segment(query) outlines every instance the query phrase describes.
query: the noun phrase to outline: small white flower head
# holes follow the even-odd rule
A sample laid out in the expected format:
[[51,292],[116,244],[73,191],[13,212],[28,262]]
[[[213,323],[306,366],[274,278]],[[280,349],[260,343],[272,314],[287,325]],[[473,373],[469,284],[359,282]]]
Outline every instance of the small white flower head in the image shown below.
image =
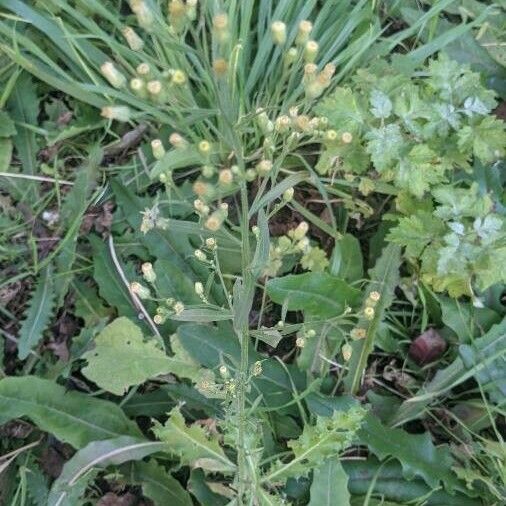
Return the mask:
[[246,181],[250,182],[255,180],[257,176],[257,173],[255,169],[249,168],[251,169],[247,169],[245,173],[245,177]]
[[227,378],[229,377],[229,373],[228,369],[225,365],[221,365],[219,369],[219,373],[222,378]]
[[345,132],[341,135],[341,139],[344,144],[350,144],[353,140],[353,135],[349,132]]
[[289,234],[294,240],[300,240],[305,237],[309,229],[309,224],[305,221],[301,221],[295,229],[290,231]]
[[275,122],[275,130],[280,133],[284,133],[288,131],[289,130],[292,123],[292,121],[290,117],[286,115],[282,115],[277,118]]
[[130,87],[133,92],[137,95],[141,96],[145,95],[145,83],[142,79],[138,78],[132,78],[130,82]]
[[153,155],[156,160],[160,160],[165,154],[165,150],[162,141],[159,139],[155,139],[151,141],[151,146]]
[[351,358],[353,350],[351,345],[347,343],[342,346],[341,350],[342,356],[343,354],[343,358],[347,363]]
[[169,298],[165,299],[165,304],[170,308],[172,308],[175,302],[175,299],[173,298]]
[[305,344],[305,339],[302,337],[298,337],[295,343],[297,348],[304,348]]
[[205,156],[209,155],[211,151],[211,143],[206,140],[201,140],[198,145],[198,149],[201,154]]
[[214,238],[210,237],[205,240],[205,244],[208,249],[212,251],[212,250],[216,249],[217,246],[216,241]]
[[286,52],[284,56],[284,60],[286,65],[288,66],[292,64],[297,60],[299,53],[296,47],[290,47]]
[[143,49],[144,43],[140,36],[137,34],[133,28],[127,26],[123,28],[122,33],[126,40],[130,48],[134,51],[139,51]]
[[130,0],[130,6],[135,15],[140,26],[146,30],[150,31],[154,23],[154,15],[152,11],[149,7],[144,0]]
[[157,80],[152,80],[147,83],[146,87],[148,91],[153,97],[157,97],[161,95],[163,88],[161,81]]
[[317,71],[317,67],[314,63],[308,62],[304,67],[304,77],[307,79],[311,79],[315,77]]
[[130,291],[134,294],[135,294],[141,299],[147,299],[151,297],[151,295],[150,290],[146,287],[137,282],[134,282],[130,283]]
[[325,140],[329,142],[333,142],[337,140],[338,136],[337,132],[335,130],[331,129],[330,129],[325,132]]
[[212,65],[214,73],[218,76],[224,76],[227,74],[229,66],[227,61],[223,58],[218,58],[213,61]]
[[107,80],[114,88],[123,88],[126,84],[126,78],[115,66],[112,62],[105,62],[100,68],[102,74]]
[[102,117],[112,120],[116,120],[122,122],[128,122],[130,119],[131,113],[130,115],[130,110],[128,106],[107,106],[102,108],[101,113]]
[[375,312],[374,308],[372,307],[366,307],[364,310],[364,316],[367,320],[371,320],[374,318]]
[[173,132],[169,137],[169,143],[175,148],[185,148],[188,144],[188,143],[179,133]]
[[151,73],[151,69],[149,64],[144,62],[144,63],[139,64],[136,69],[137,74],[142,77],[144,78],[148,77]]
[[260,233],[259,227],[257,225],[253,225],[251,230],[252,230],[253,235],[257,238],[259,237]]
[[233,174],[231,170],[229,169],[222,169],[219,173],[218,179],[219,183],[226,186],[226,185],[230,185],[233,181]]
[[276,21],[271,24],[271,30],[273,41],[277,45],[283,45],[286,41],[286,24],[280,21]]
[[308,338],[312,338],[316,336],[316,331],[313,329],[308,329],[305,333],[305,334]]
[[204,165],[201,170],[202,176],[208,179],[212,178],[214,175],[216,171],[215,167],[211,165]]
[[285,190],[285,192],[283,194],[283,200],[284,202],[288,202],[292,201],[294,194],[294,188],[292,187]]
[[253,366],[252,372],[253,376],[257,377],[261,375],[263,371],[262,365],[261,361],[256,361]]
[[176,85],[180,86],[184,85],[187,81],[187,77],[185,73],[181,70],[175,70],[172,75],[171,80],[172,83]]
[[207,261],[207,257],[205,253],[202,250],[198,249],[194,252],[195,257],[200,261],[204,262]]
[[208,206],[201,200],[197,198],[194,202],[194,207],[198,213],[202,215],[202,216],[206,216],[208,215],[210,210]]
[[230,168],[231,171],[233,175],[239,175],[241,171],[238,165],[232,165]]
[[178,301],[174,304],[173,309],[174,311],[176,315],[177,315],[181,314],[184,310],[185,308],[184,304],[180,301]]
[[152,208],[145,208],[145,210],[141,212],[142,220],[140,230],[144,234],[151,230],[155,228],[159,228],[164,230],[168,228],[169,223],[168,219],[162,217],[159,210],[158,205],[155,204]]
[[152,283],[156,281],[156,274],[151,263],[150,262],[146,262],[142,264],[141,268],[143,275],[144,278],[147,282]]
[[299,23],[298,32],[296,38],[296,44],[299,45],[303,45],[308,41],[309,35],[312,30],[313,26],[311,22],[307,20],[303,20]]
[[204,224],[205,228],[206,228],[211,231],[214,232],[218,231],[220,229],[223,222],[224,218],[223,212],[219,212],[222,210],[217,210],[212,213],[207,219]]
[[271,171],[272,167],[273,166],[272,161],[264,159],[259,162],[256,166],[256,170],[258,174],[258,175],[263,176],[267,175]]
[[304,49],[304,60],[308,63],[313,63],[315,60],[317,56],[319,48],[319,46],[317,42],[312,40],[310,40],[306,42]]
[[217,40],[219,43],[223,43],[227,41],[229,37],[228,24],[228,16],[224,13],[216,15],[213,19],[213,30]]
[[381,296],[381,294],[377,291],[371,291],[368,297],[374,302],[378,302],[380,300]]
[[352,339],[356,340],[363,339],[366,337],[366,329],[359,327],[352,329],[351,333],[350,334],[352,338]]
[[163,324],[165,320],[164,317],[160,314],[156,314],[153,318],[153,322],[157,325],[159,325]]
[[204,295],[204,287],[202,283],[200,282],[196,282],[194,286],[195,292],[199,297],[200,297]]
[[283,320],[279,320],[277,323],[277,327],[279,328],[283,328],[284,326],[284,322]]

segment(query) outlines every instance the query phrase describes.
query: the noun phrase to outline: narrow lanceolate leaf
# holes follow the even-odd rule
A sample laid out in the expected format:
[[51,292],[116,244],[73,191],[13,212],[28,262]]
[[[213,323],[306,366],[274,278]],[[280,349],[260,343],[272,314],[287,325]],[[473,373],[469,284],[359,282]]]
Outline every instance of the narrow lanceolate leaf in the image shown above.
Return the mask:
[[95,339],[95,348],[85,353],[82,357],[87,360],[88,364],[82,371],[85,376],[102,388],[117,395],[122,395],[130,386],[140,384],[150,378],[170,372],[170,358],[159,348],[154,340],[144,341],[141,329],[126,317],[120,317],[104,328]]
[[332,506],[336,505],[343,506],[350,506],[350,495],[348,489],[348,477],[337,457],[324,461],[319,467],[315,468],[313,475],[313,480],[310,491],[310,501],[308,506]]
[[368,297],[371,292],[378,292],[381,296],[374,308],[374,315],[371,321],[364,320],[360,322],[360,326],[366,327],[366,338],[353,342],[352,353],[348,374],[345,378],[345,383],[350,393],[355,394],[359,389],[366,366],[368,358],[374,347],[374,340],[377,329],[383,318],[385,310],[391,305],[394,299],[394,291],[399,282],[399,270],[401,262],[401,248],[393,244],[388,244],[384,249],[374,268],[370,272],[370,282],[365,296]]
[[401,463],[405,479],[422,478],[430,487],[437,488],[441,482],[447,490],[451,492],[455,490],[458,482],[457,478],[452,470],[453,460],[448,446],[435,447],[428,432],[421,434],[411,434],[401,429],[390,428],[382,424],[379,419],[371,414],[368,414],[361,429],[358,433],[361,442],[367,445],[376,456],[382,460],[388,457],[393,457]]
[[131,463],[128,472],[128,477],[132,483],[141,485],[144,497],[151,499],[156,506],[192,506],[193,503],[189,494],[175,478],[173,478],[165,468],[159,465],[154,461],[148,462],[135,462]]
[[123,435],[140,436],[141,432],[133,422],[129,421],[123,412],[116,404],[77,392],[69,391],[52,381],[32,376],[8,377],[0,380],[0,425],[15,418],[27,417],[42,430],[51,433],[58,439],[68,443],[77,448],[81,448],[92,441],[113,438]]
[[92,442],[84,448],[77,452],[64,466],[60,476],[53,484],[48,500],[48,506],[74,506],[76,502],[69,501],[70,496],[75,501],[75,497],[72,493],[72,489],[82,481],[93,469],[106,467],[110,465],[119,465],[130,460],[140,460],[149,455],[166,449],[166,444],[128,436],[123,436],[109,440]]
[[227,472],[231,472],[235,469],[235,465],[228,459],[220,445],[217,436],[209,437],[203,428],[195,424],[186,427],[184,418],[178,408],[174,408],[170,413],[169,419],[162,425],[157,422],[153,430],[155,434],[159,439],[167,444],[170,452],[179,456],[183,465],[191,464],[195,467],[200,467],[212,471]]
[[37,281],[36,287],[32,295],[26,317],[20,329],[18,347],[18,357],[23,360],[28,356],[30,352],[40,341],[52,315],[53,303],[54,296],[53,287],[52,269],[49,264],[41,273]]

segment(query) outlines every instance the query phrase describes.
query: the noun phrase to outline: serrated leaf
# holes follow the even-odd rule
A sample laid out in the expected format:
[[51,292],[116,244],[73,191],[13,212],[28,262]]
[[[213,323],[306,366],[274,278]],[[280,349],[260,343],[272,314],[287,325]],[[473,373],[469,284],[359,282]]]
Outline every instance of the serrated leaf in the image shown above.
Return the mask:
[[318,467],[316,467],[313,473],[313,479],[310,491],[310,501],[307,506],[332,506],[336,505],[343,506],[350,506],[350,495],[348,489],[348,477],[337,457],[325,461]]
[[170,452],[179,457],[183,465],[192,465],[213,471],[228,472],[232,472],[235,468],[235,464],[228,459],[220,445],[217,436],[210,436],[205,432],[204,428],[196,424],[187,426],[179,408],[176,407],[170,412],[168,420],[163,425],[156,421],[153,430],[158,439],[167,443]]
[[75,494],[72,498],[72,490],[82,482],[87,483],[88,473],[97,468],[104,468],[110,465],[119,465],[130,460],[139,460],[154,453],[166,450],[166,444],[128,436],[122,436],[114,439],[92,442],[75,454],[64,466],[60,475],[53,484],[48,500],[48,506],[75,506]]
[[82,374],[102,388],[117,395],[123,395],[130,386],[141,384],[152,377],[170,372],[170,359],[157,345],[155,340],[145,341],[141,329],[126,317],[119,317],[104,328],[95,339],[95,348],[89,351],[82,356],[89,364],[82,369]]
[[53,292],[53,281],[51,264],[40,273],[37,284],[29,303],[25,319],[22,324],[19,334],[18,349],[18,357],[23,360],[27,357],[32,349],[35,348],[41,339],[52,315],[54,293]]
[[448,491],[453,492],[458,483],[457,477],[452,470],[453,460],[448,446],[435,447],[428,432],[421,434],[411,434],[401,429],[390,428],[382,424],[379,419],[372,414],[368,414],[358,434],[360,441],[367,446],[381,461],[388,457],[392,457],[400,461],[405,478],[409,480],[417,476],[421,477],[429,486],[436,488],[441,482]]
[[140,431],[134,423],[128,420],[120,408],[113,403],[86,395],[78,392],[70,391],[52,381],[32,376],[8,377],[0,380],[0,425],[15,418],[27,417],[42,430],[50,433],[63,442],[67,442],[76,448],[80,448],[92,441],[112,438],[123,435],[140,436]]
[[146,462],[134,462],[128,470],[128,474],[129,480],[134,484],[138,484],[142,486],[142,492],[145,497],[152,500],[155,506],[192,506],[193,503],[189,494],[176,479],[172,477],[166,469],[159,465],[153,460]]
[[336,457],[352,443],[364,417],[365,411],[359,407],[353,407],[346,411],[335,411],[331,417],[325,417],[317,416],[315,425],[305,424],[301,436],[295,440],[290,440],[287,444],[293,452],[293,459],[286,463],[276,462],[262,481],[272,483],[292,477],[300,477],[308,474],[311,469],[319,465],[324,459]]
[[385,119],[389,117],[392,111],[393,105],[389,97],[383,92],[379,90],[375,89],[371,93],[370,102],[372,107],[371,110],[372,113],[375,117]]
[[347,305],[352,306],[357,303],[361,292],[352,287],[343,280],[329,274],[321,272],[311,272],[303,274],[286,276],[269,280],[266,286],[267,293],[273,301],[284,306],[288,310],[299,310],[306,311],[316,317],[326,318],[341,315]]

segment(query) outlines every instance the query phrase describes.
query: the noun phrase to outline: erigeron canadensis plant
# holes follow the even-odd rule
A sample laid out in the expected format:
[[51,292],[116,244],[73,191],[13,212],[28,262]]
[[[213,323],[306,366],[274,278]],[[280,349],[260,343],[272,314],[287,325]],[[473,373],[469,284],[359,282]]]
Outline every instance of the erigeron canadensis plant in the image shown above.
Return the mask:
[[[111,363],[110,326],[97,339],[95,352],[86,352],[84,375],[109,392],[120,396],[130,386],[169,372],[191,381],[206,398],[219,399],[224,412],[217,431],[206,431],[196,424],[187,427],[178,405],[164,424],[156,423],[154,432],[181,465],[190,465],[221,477],[215,488],[230,495],[235,504],[270,504],[283,501],[280,491],[288,478],[307,476],[327,458],[337,459],[352,442],[363,421],[364,410],[357,407],[328,416],[308,415],[295,386],[281,408],[296,407],[304,426],[301,434],[290,439],[286,454],[275,449],[265,458],[263,449],[273,437],[265,432],[273,406],[263,405],[265,393],[258,386],[265,372],[262,360],[250,361],[250,342],[262,341],[274,346],[282,336],[296,333],[297,360],[310,379],[319,369],[324,377],[329,370],[328,361],[340,354],[352,373],[349,391],[355,393],[361,381],[368,352],[383,309],[375,306],[381,298],[371,291],[360,308],[358,290],[332,278],[326,271],[330,263],[322,249],[311,245],[305,220],[286,235],[270,241],[269,219],[289,204],[335,239],[339,237],[335,217],[331,212],[331,225],[325,224],[293,199],[297,185],[315,186],[328,207],[328,187],[321,184],[308,160],[316,144],[351,146],[357,134],[350,129],[339,133],[325,115],[315,115],[311,108],[315,100],[326,96],[352,68],[372,55],[382,54],[391,43],[372,45],[380,33],[380,26],[366,2],[328,2],[320,8],[303,1],[291,0],[263,4],[258,10],[254,2],[203,2],[172,0],[160,6],[148,0],[130,0],[131,16],[123,17],[98,1],[77,2],[78,6],[86,4],[87,16],[64,0],[50,0],[48,4],[71,28],[65,32],[53,21],[54,44],[62,44],[63,60],[79,55],[68,69],[36,49],[22,33],[18,36],[23,52],[3,47],[13,60],[68,93],[100,109],[108,128],[148,119],[158,131],[148,144],[151,154],[146,166],[152,181],[163,186],[159,199],[129,220],[149,240],[157,241],[159,232],[192,239],[192,258],[184,251],[193,275],[186,298],[166,297],[161,278],[168,273],[165,265],[144,262],[139,270],[143,280],[130,282],[129,289],[138,304],[156,308],[143,314],[161,329],[184,322],[213,323],[199,328],[203,333],[224,333],[230,342],[239,343],[238,360],[230,360],[231,353],[221,353],[218,362],[202,368],[186,352],[179,336],[145,342],[132,325],[116,319],[115,332],[121,331],[123,349],[134,343],[132,377],[107,378],[109,371],[102,368],[105,356]],[[254,328],[249,319],[257,289],[265,296],[265,275],[277,275],[283,257],[294,252],[301,256],[301,266],[318,274],[316,281],[331,282],[330,297],[343,297],[320,313],[306,301],[288,300],[279,284],[270,284],[270,298],[283,306],[281,323],[274,328]],[[367,203],[354,200],[348,192],[328,186],[352,211],[365,216],[372,214]],[[241,265],[227,272],[222,266],[230,243]],[[284,325],[286,311],[304,311],[304,324]],[[78,34],[85,30],[102,42],[96,45]],[[360,189],[365,196],[372,186],[365,180]],[[170,344],[170,363],[160,347]],[[170,255],[181,252],[170,242]],[[180,216],[175,204],[187,205]],[[308,394],[316,383],[311,383],[303,394]],[[10,29],[5,21],[2,34]],[[169,273],[176,278],[177,267]]]

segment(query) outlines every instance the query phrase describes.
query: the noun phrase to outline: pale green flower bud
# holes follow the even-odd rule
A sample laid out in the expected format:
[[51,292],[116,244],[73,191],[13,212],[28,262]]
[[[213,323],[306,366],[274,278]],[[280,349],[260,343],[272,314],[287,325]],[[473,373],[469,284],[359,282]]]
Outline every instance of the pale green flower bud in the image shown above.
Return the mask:
[[141,268],[143,275],[144,278],[147,282],[152,283],[156,281],[156,274],[151,263],[147,262],[142,264]]
[[124,75],[118,70],[112,62],[105,62],[100,68],[102,74],[113,87],[118,89],[124,87],[126,83],[126,79]]
[[308,41],[310,32],[312,31],[313,26],[311,22],[307,20],[303,20],[299,23],[299,27],[298,32],[296,38],[296,44],[299,45],[304,45]]
[[304,51],[304,60],[308,63],[312,63],[314,62],[316,58],[318,53],[319,47],[318,43],[312,40],[310,40],[305,44]]
[[145,83],[142,79],[138,78],[133,78],[130,82],[130,87],[133,92],[138,96],[142,98],[144,98],[147,96],[147,92],[146,88]]
[[130,283],[130,291],[135,294],[141,299],[149,299],[151,296],[150,290],[146,287],[137,282],[134,282]]
[[293,199],[294,193],[294,189],[293,187],[288,189],[283,193],[283,199],[285,202],[289,202]]
[[102,117],[112,120],[116,120],[122,122],[128,122],[130,119],[130,109],[126,106],[107,106],[102,108],[101,113]]
[[165,154],[165,150],[161,140],[159,139],[155,139],[151,141],[151,146],[153,155],[156,160],[160,160]]
[[271,26],[271,31],[273,40],[276,45],[283,45],[286,41],[286,24],[280,21],[274,21]]
[[133,28],[127,26],[123,28],[122,33],[126,40],[130,48],[134,51],[141,51],[144,45],[144,41],[140,37]]
[[150,31],[153,25],[154,21],[154,14],[148,6],[145,1],[141,0],[130,0],[130,6],[132,10],[136,15],[139,25],[146,30]]
[[273,163],[269,160],[261,160],[256,166],[256,170],[258,174],[258,175],[263,176],[267,175],[272,169]]

